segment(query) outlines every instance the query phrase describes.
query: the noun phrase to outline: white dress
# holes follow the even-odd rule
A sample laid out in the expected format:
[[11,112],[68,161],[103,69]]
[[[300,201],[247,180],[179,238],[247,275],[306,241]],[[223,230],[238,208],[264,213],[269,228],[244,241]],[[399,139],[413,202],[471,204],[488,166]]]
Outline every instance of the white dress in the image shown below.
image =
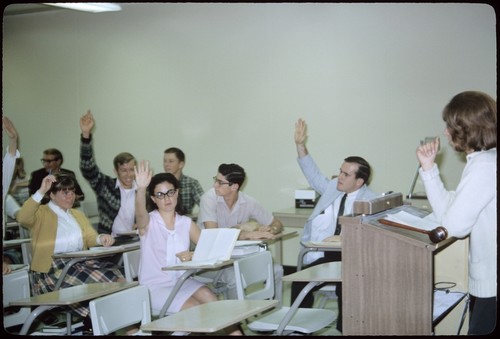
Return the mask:
[[[192,220],[189,217],[176,214],[174,230],[168,230],[157,210],[150,212],[150,221],[146,233],[140,237],[141,245],[141,258],[139,268],[139,283],[148,287],[150,294],[152,309],[154,313],[160,312],[166,300],[170,294],[175,284],[184,271],[173,270],[171,271],[162,271],[162,267],[179,263],[181,262],[175,255],[176,253],[189,250],[190,244],[189,231]],[[205,285],[189,277],[184,283],[176,295],[167,311],[168,312],[178,312],[189,297],[197,290]]]

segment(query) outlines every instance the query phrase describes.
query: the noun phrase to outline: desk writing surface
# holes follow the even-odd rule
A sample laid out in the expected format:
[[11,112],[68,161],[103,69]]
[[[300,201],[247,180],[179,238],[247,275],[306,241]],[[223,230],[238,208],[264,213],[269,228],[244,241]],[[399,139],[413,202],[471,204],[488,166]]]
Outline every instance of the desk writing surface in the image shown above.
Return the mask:
[[215,262],[214,264],[198,264],[194,261],[187,262],[175,265],[176,266],[170,266],[162,267],[163,272],[164,271],[169,270],[188,270],[209,269],[216,269],[229,265],[233,263],[233,262],[232,258],[228,260]]
[[266,242],[270,242],[280,240],[291,237],[297,235],[297,232],[295,231],[284,231],[274,235],[271,239],[261,239],[261,241]]
[[278,300],[219,300],[192,307],[174,314],[155,320],[147,324],[141,325],[141,330],[146,331],[164,331],[168,332],[179,331],[191,332],[212,333],[244,320],[250,317],[275,307],[278,305]]
[[310,267],[283,277],[282,281],[297,282],[309,282],[313,281],[318,282],[342,282],[341,271],[341,262],[329,262]]
[[23,306],[64,305],[68,305],[83,301],[90,300],[112,293],[117,292],[132,287],[137,286],[139,282],[117,282],[109,283],[92,283],[79,285],[50,292],[39,295],[36,295],[30,298],[22,299],[10,302],[10,306]]
[[329,242],[321,241],[312,241],[302,242],[301,240],[301,244],[305,247],[312,248],[316,248],[321,249],[319,248],[332,249],[339,249],[339,251],[342,247],[342,245],[341,241],[333,241]]
[[311,214],[313,210],[312,208],[289,208],[273,212],[273,216],[280,220],[284,226],[289,227],[294,227],[303,228],[304,225],[307,219]]
[[123,245],[106,247],[97,247],[87,250],[71,252],[62,253],[58,253],[53,255],[54,258],[84,258],[88,257],[91,258],[107,256],[122,253],[127,251],[131,251],[140,248],[140,241],[137,242]]

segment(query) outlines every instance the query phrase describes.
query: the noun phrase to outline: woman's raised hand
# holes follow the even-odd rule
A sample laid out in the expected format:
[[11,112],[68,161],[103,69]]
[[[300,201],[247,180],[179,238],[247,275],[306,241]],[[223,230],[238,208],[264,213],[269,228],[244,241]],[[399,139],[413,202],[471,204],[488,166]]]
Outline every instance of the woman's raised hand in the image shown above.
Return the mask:
[[151,180],[152,176],[152,170],[150,170],[149,165],[149,161],[141,160],[138,165],[134,167],[136,184],[138,188],[146,188],[149,184]]

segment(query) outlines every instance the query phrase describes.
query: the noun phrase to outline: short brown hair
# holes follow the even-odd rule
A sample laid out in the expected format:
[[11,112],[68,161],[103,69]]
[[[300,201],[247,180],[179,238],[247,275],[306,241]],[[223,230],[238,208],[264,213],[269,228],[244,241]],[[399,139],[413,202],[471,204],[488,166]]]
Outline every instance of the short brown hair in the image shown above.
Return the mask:
[[132,160],[136,161],[135,157],[131,154],[127,152],[122,152],[115,156],[113,163],[115,170],[118,170],[118,167],[131,161]]
[[454,96],[444,109],[442,115],[444,121],[452,143],[455,150],[460,151],[474,150],[475,151],[488,150],[496,147],[497,114],[496,101],[491,97],[485,93],[474,91],[465,91]]

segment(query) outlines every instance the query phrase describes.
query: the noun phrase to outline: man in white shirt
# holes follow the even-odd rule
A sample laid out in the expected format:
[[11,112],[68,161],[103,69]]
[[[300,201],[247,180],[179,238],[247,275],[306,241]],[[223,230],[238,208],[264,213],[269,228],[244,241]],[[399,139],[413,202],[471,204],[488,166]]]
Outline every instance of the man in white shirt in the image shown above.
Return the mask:
[[[246,176],[244,169],[240,166],[236,164],[221,164],[218,169],[218,173],[214,178],[214,184],[212,188],[203,194],[200,201],[200,212],[198,218],[198,223],[201,228],[226,228],[237,227],[241,229],[239,237],[240,240],[247,240],[270,239],[277,233],[282,232],[283,226],[281,222],[276,218],[254,198],[240,191],[242,185]],[[236,291],[234,269],[231,267],[223,270],[222,279],[227,285],[229,299],[236,299]],[[276,298],[281,300],[282,296],[282,283],[283,269],[282,265],[274,264],[276,293]],[[250,221],[254,221],[258,224],[255,230],[249,230],[242,226],[249,223]]]
[[[367,186],[371,172],[370,164],[363,158],[356,156],[351,156],[344,159],[338,177],[334,179],[327,177],[322,174],[307,150],[305,143],[307,138],[306,131],[306,122],[300,118],[295,124],[295,140],[298,156],[298,162],[304,174],[312,188],[322,196],[313,210],[304,227],[301,241],[332,241],[333,237],[341,234],[341,229],[337,221],[339,215],[351,214],[354,200],[367,199],[377,196]],[[309,252],[304,257],[304,263],[309,267],[326,262],[341,261],[341,252]],[[342,317],[341,286],[339,282],[336,286],[336,292],[338,297],[339,315],[337,319],[337,329],[342,333]],[[293,283],[291,302],[295,300],[305,284],[301,283]],[[312,307],[314,299],[311,291],[302,302],[300,307]],[[338,213],[344,196],[343,211]]]

